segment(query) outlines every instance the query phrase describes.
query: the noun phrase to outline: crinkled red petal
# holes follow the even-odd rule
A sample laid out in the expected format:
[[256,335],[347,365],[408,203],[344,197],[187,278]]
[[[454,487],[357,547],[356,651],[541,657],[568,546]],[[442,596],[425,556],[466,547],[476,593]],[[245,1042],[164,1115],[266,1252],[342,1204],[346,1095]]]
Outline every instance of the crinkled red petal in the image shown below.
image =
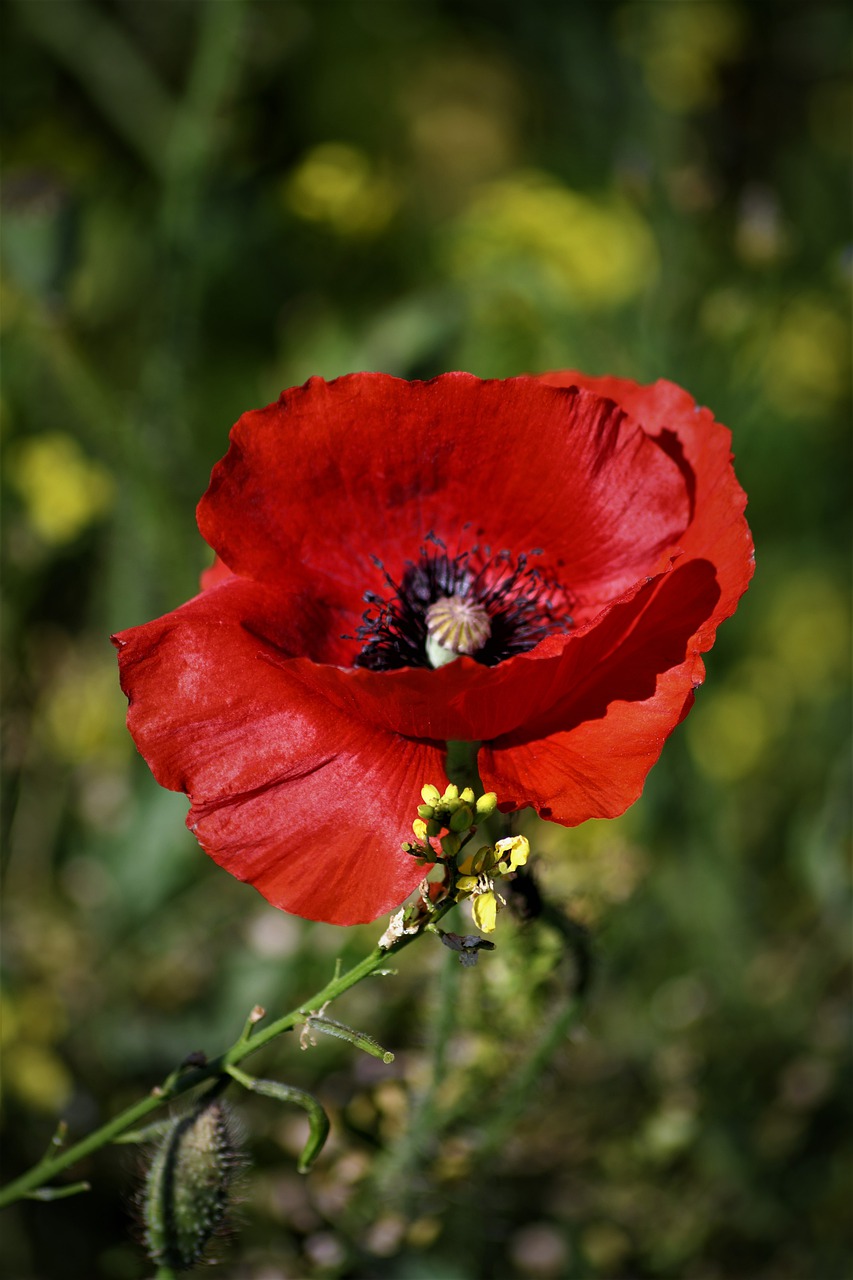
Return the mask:
[[664,379],[648,386],[613,377],[596,377],[568,371],[544,375],[542,380],[549,385],[577,386],[614,400],[637,425],[671,455],[684,474],[691,503],[690,521],[679,540],[684,552],[710,560],[716,566],[721,595],[713,615],[701,630],[699,644],[703,652],[712,645],[718,623],[733,613],[754,572],[754,545],[744,514],[747,500],[732,467],[731,431],[716,421],[710,409],[699,406],[684,389]]
[[752,539],[743,514],[746,500],[731,467],[730,434],[680,388],[664,381],[647,388],[618,379],[559,373],[546,378],[560,385],[580,385],[616,400],[647,433],[654,436],[683,469],[692,501],[691,521],[680,540],[684,554],[674,571],[660,582],[629,643],[617,646],[598,669],[599,705],[596,709],[594,686],[567,685],[546,719],[534,714],[522,729],[495,739],[479,755],[483,784],[497,791],[506,809],[533,803],[541,815],[572,826],[594,816],[616,816],[636,799],[668,735],[685,714],[705,673],[700,654],[712,646],[719,622],[732,613],[749,582],[754,568]]
[[129,698],[128,726],[160,784],[187,793],[193,805],[187,822],[209,854],[238,878],[250,882],[275,905],[293,913],[338,924],[369,921],[397,906],[418,883],[424,871],[400,846],[411,834],[411,823],[424,781],[440,781],[444,771],[444,744],[402,739],[333,706],[278,663],[279,654],[252,625],[261,612],[285,640],[291,627],[291,601],[237,577],[204,593],[164,618],[116,635],[122,685]]
[[203,571],[200,578],[200,585],[202,590],[208,590],[227,581],[235,576],[225,563],[216,555],[213,564]]
[[[277,403],[243,416],[233,429],[228,454],[213,470],[210,487],[198,507],[201,533],[233,571],[260,581],[285,583],[298,565],[320,594],[350,610],[353,628],[360,623],[364,590],[388,591],[371,558],[377,556],[396,581],[432,532],[445,541],[451,554],[479,543],[517,555],[544,548],[543,562],[577,598],[583,621],[656,567],[662,553],[677,542],[690,517],[683,473],[670,456],[609,401],[583,391],[554,388],[532,377],[485,381],[458,372],[422,384],[378,374],[355,374],[327,383],[317,378],[284,393]],[[336,659],[347,666],[358,651],[351,643],[348,659],[341,652]]]
[[679,561],[668,574],[645,585],[636,595],[630,617],[621,619],[625,607],[618,605],[589,633],[595,640],[586,653],[569,651],[552,707],[531,717],[525,725],[484,745],[478,758],[483,785],[498,794],[504,811],[533,804],[541,815],[571,826],[593,817],[613,817],[625,810],[640,794],[646,775],[658,757],[667,736],[686,713],[705,674],[694,637],[720,598],[713,566],[706,560]]

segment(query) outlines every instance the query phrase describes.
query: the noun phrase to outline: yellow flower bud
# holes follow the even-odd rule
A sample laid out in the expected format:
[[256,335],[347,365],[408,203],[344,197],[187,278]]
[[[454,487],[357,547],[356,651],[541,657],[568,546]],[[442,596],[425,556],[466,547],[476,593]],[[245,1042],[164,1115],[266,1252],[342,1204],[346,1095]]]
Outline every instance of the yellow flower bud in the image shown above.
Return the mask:
[[472,863],[474,872],[478,874],[492,871],[495,867],[497,863],[497,858],[494,851],[490,845],[485,845],[480,847],[472,857]]
[[497,807],[497,797],[495,792],[489,792],[478,798],[476,802],[476,813],[478,818],[483,819],[487,818],[494,812]]

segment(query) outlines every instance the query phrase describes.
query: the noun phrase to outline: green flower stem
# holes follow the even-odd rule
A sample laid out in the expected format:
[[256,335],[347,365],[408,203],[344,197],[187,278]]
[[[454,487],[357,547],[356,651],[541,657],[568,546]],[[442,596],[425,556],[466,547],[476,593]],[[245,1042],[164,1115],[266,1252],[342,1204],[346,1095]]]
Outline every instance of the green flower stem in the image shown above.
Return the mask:
[[448,780],[458,786],[461,792],[467,785],[473,788],[476,794],[482,794],[482,787],[479,777],[477,762],[479,743],[456,740],[447,742],[446,772]]
[[27,1194],[27,1198],[47,1202],[67,1198],[90,1190],[91,1186],[89,1182],[83,1181],[54,1188],[41,1188]]
[[[478,754],[481,743],[450,739],[447,743],[446,768],[447,779],[458,786],[461,791],[467,786],[472,788],[476,795],[482,795],[484,790],[478,767]],[[509,818],[496,810],[484,821],[478,820],[477,825],[481,843],[484,837],[492,843],[509,833]]]
[[439,1127],[437,1121],[440,1098],[446,1075],[448,1050],[459,1018],[459,985],[463,971],[456,956],[448,952],[442,956],[438,993],[430,1028],[431,1068],[430,1077],[423,1090],[415,1099],[404,1134],[389,1153],[376,1179],[379,1195],[405,1209],[410,1207],[409,1201],[418,1194],[416,1181],[410,1176],[427,1159]]
[[[163,1105],[208,1081],[221,1079],[229,1070],[282,1034],[305,1020],[361,981],[386,966],[389,957],[401,951],[423,933],[423,928],[417,934],[405,935],[386,949],[375,948],[361,961],[345,973],[337,975],[319,991],[295,1009],[264,1028],[247,1035],[248,1026],[234,1044],[223,1053],[203,1066],[175,1069],[160,1086],[80,1141],[56,1154],[48,1154],[29,1170],[0,1191],[0,1209],[26,1197],[65,1170],[108,1144],[117,1140]],[[438,907],[431,918],[436,922],[456,904],[449,902]]]
[[576,997],[569,1000],[547,1027],[530,1054],[524,1058],[516,1073],[507,1084],[503,1093],[495,1102],[488,1120],[482,1130],[482,1136],[477,1155],[482,1158],[500,1149],[513,1129],[519,1117],[528,1106],[537,1089],[541,1087],[541,1074],[580,1019],[583,1007],[583,1001]]

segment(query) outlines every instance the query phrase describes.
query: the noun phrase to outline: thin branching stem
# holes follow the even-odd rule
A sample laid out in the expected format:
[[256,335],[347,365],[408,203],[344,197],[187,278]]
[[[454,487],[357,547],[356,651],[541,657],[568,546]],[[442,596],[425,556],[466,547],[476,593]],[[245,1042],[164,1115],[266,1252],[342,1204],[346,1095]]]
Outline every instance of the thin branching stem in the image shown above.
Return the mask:
[[[361,961],[343,974],[338,973],[331,981],[289,1013],[251,1034],[245,1034],[252,1029],[248,1024],[239,1037],[228,1049],[202,1066],[180,1067],[172,1071],[161,1085],[78,1142],[55,1154],[51,1154],[53,1148],[29,1170],[0,1191],[0,1209],[28,1195],[83,1159],[120,1138],[165,1104],[209,1081],[218,1081],[229,1074],[229,1070],[282,1034],[304,1021],[361,981],[385,966],[390,956],[402,950],[423,933],[422,929],[418,934],[404,935],[387,948],[376,947]],[[450,902],[437,907],[432,918],[438,921],[454,904]]]

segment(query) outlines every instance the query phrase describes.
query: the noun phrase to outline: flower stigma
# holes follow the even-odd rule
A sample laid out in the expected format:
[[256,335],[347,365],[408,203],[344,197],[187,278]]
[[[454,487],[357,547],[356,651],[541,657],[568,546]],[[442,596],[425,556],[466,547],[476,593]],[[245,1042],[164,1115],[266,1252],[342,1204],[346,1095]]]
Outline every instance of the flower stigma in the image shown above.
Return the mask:
[[427,633],[426,655],[432,668],[443,666],[464,654],[469,656],[477,653],[491,636],[491,623],[488,613],[483,605],[459,595],[441,597],[427,608],[425,615]]

